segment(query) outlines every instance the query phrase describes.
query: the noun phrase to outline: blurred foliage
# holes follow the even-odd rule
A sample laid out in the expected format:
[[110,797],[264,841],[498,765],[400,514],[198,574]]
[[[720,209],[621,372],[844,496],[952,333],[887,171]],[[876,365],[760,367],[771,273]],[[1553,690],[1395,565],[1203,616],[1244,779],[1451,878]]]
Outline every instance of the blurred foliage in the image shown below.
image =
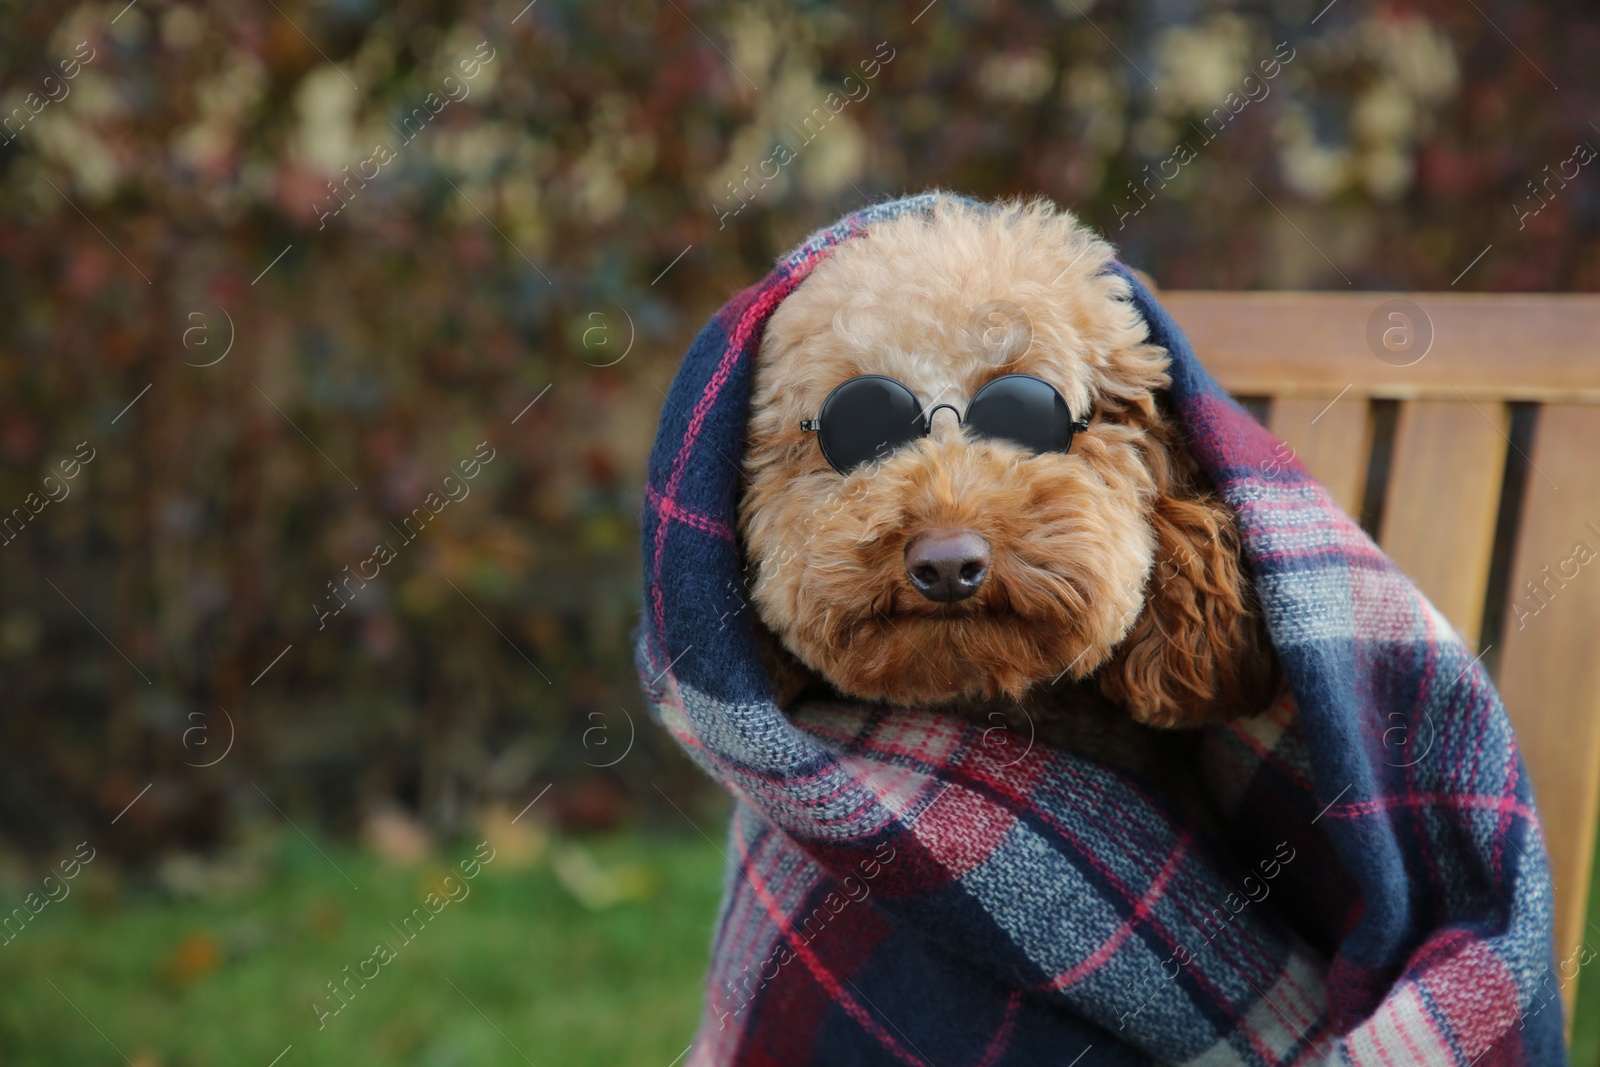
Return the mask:
[[[555,780],[548,806],[570,824],[603,826],[696,787],[697,777],[645,720],[630,662],[642,464],[676,359],[707,315],[807,231],[866,201],[940,185],[983,197],[1042,193],[1078,210],[1166,286],[1444,289],[1490,244],[1456,289],[1574,289],[1600,284],[1595,175],[1549,180],[1591,126],[1600,19],[1576,3],[1089,3],[780,4],[275,0],[265,3],[7,3],[0,61],[0,257],[0,515],[24,514],[0,547],[0,835],[38,855],[89,835],[122,858],[214,847],[241,816],[302,817],[348,832],[373,808],[398,802],[435,831],[457,828],[485,803],[521,804]],[[483,442],[495,458],[408,543],[400,528]],[[329,597],[387,541],[395,556],[334,615]],[[83,441],[95,456],[67,483],[55,473]]]

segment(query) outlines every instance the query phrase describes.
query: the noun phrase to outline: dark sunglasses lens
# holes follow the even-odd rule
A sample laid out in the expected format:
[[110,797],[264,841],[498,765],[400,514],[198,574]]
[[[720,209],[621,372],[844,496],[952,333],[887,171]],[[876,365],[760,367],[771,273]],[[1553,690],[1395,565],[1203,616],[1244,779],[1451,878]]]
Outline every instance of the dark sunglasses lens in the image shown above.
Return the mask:
[[994,380],[979,391],[969,406],[966,425],[976,435],[1013,442],[1036,453],[1068,451],[1073,437],[1072,419],[1065,400],[1055,388],[1041,379],[1027,375],[1009,375]]
[[846,473],[924,435],[925,424],[917,399],[905,386],[889,378],[878,376],[862,376],[844,382],[829,395],[820,412],[818,438],[824,456],[836,470]]

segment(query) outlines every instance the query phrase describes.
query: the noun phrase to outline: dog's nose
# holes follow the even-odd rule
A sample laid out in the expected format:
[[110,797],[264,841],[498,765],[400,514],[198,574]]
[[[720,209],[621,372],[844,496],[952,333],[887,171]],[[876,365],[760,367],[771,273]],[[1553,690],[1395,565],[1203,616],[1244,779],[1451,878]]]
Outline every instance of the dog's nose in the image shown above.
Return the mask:
[[905,555],[906,570],[912,583],[923,596],[936,602],[951,603],[963,600],[975,594],[984,582],[991,560],[990,546],[984,538],[969,530],[923,532],[908,543]]

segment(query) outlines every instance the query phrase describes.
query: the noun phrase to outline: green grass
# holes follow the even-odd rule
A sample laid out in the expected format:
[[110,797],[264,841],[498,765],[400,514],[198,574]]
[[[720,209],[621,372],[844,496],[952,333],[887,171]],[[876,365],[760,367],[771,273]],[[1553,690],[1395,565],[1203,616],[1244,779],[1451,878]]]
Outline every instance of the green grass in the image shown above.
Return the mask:
[[[0,1062],[13,1067],[135,1063],[139,1067],[266,1066],[292,1043],[278,1067],[564,1065],[664,1067],[688,1044],[695,1026],[724,861],[704,840],[630,837],[581,845],[600,872],[631,866],[648,897],[593,911],[578,902],[546,860],[517,870],[500,856],[468,884],[469,896],[445,906],[408,944],[393,930],[448,866],[472,854],[467,846],[411,869],[390,868],[367,854],[324,844],[327,861],[298,837],[275,843],[265,874],[247,888],[185,900],[159,891],[118,889],[107,863],[87,866],[64,901],[47,906],[0,954]],[[369,957],[380,940],[396,949],[396,957],[319,1028],[315,1000],[334,1006],[325,985]]]
[[[1578,985],[1572,1017],[1571,1063],[1579,1067],[1592,1067],[1600,1062],[1600,975],[1587,965],[1578,973]],[[1600,930],[1600,847],[1594,855],[1587,912],[1587,923],[1584,932],[1584,942],[1594,950],[1600,950],[1600,937],[1595,936],[1596,930]]]

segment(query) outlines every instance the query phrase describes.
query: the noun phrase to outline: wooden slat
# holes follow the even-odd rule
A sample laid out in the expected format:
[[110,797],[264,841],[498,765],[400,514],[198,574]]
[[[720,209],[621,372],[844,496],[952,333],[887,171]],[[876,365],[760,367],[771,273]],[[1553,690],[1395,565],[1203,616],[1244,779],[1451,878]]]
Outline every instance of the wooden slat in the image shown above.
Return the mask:
[[1400,404],[1379,542],[1385,551],[1472,645],[1476,645],[1483,608],[1508,439],[1509,411],[1505,404],[1456,401],[1414,401]]
[[1358,516],[1365,480],[1370,442],[1368,406],[1364,398],[1330,396],[1301,399],[1273,399],[1268,423],[1272,432],[1292,448],[1307,470],[1325,486],[1338,504],[1352,517]]
[[[1521,400],[1598,403],[1600,393],[1600,294],[1321,293],[1164,291],[1160,300],[1183,328],[1200,359],[1223,386],[1236,395],[1330,397],[1351,385],[1353,397]],[[1411,367],[1394,367],[1377,358],[1367,344],[1368,319],[1390,299],[1407,299],[1424,310],[1435,331],[1431,350]]]
[[[1540,411],[1511,578],[1512,610],[1507,613],[1498,686],[1511,716],[1536,793],[1548,843],[1556,900],[1556,954],[1564,961],[1583,939],[1600,788],[1600,649],[1600,555],[1600,523],[1600,406],[1550,405]],[[1570,1017],[1575,981],[1562,988]],[[1528,581],[1543,586],[1538,600],[1529,592]],[[1588,552],[1573,554],[1580,543]]]

